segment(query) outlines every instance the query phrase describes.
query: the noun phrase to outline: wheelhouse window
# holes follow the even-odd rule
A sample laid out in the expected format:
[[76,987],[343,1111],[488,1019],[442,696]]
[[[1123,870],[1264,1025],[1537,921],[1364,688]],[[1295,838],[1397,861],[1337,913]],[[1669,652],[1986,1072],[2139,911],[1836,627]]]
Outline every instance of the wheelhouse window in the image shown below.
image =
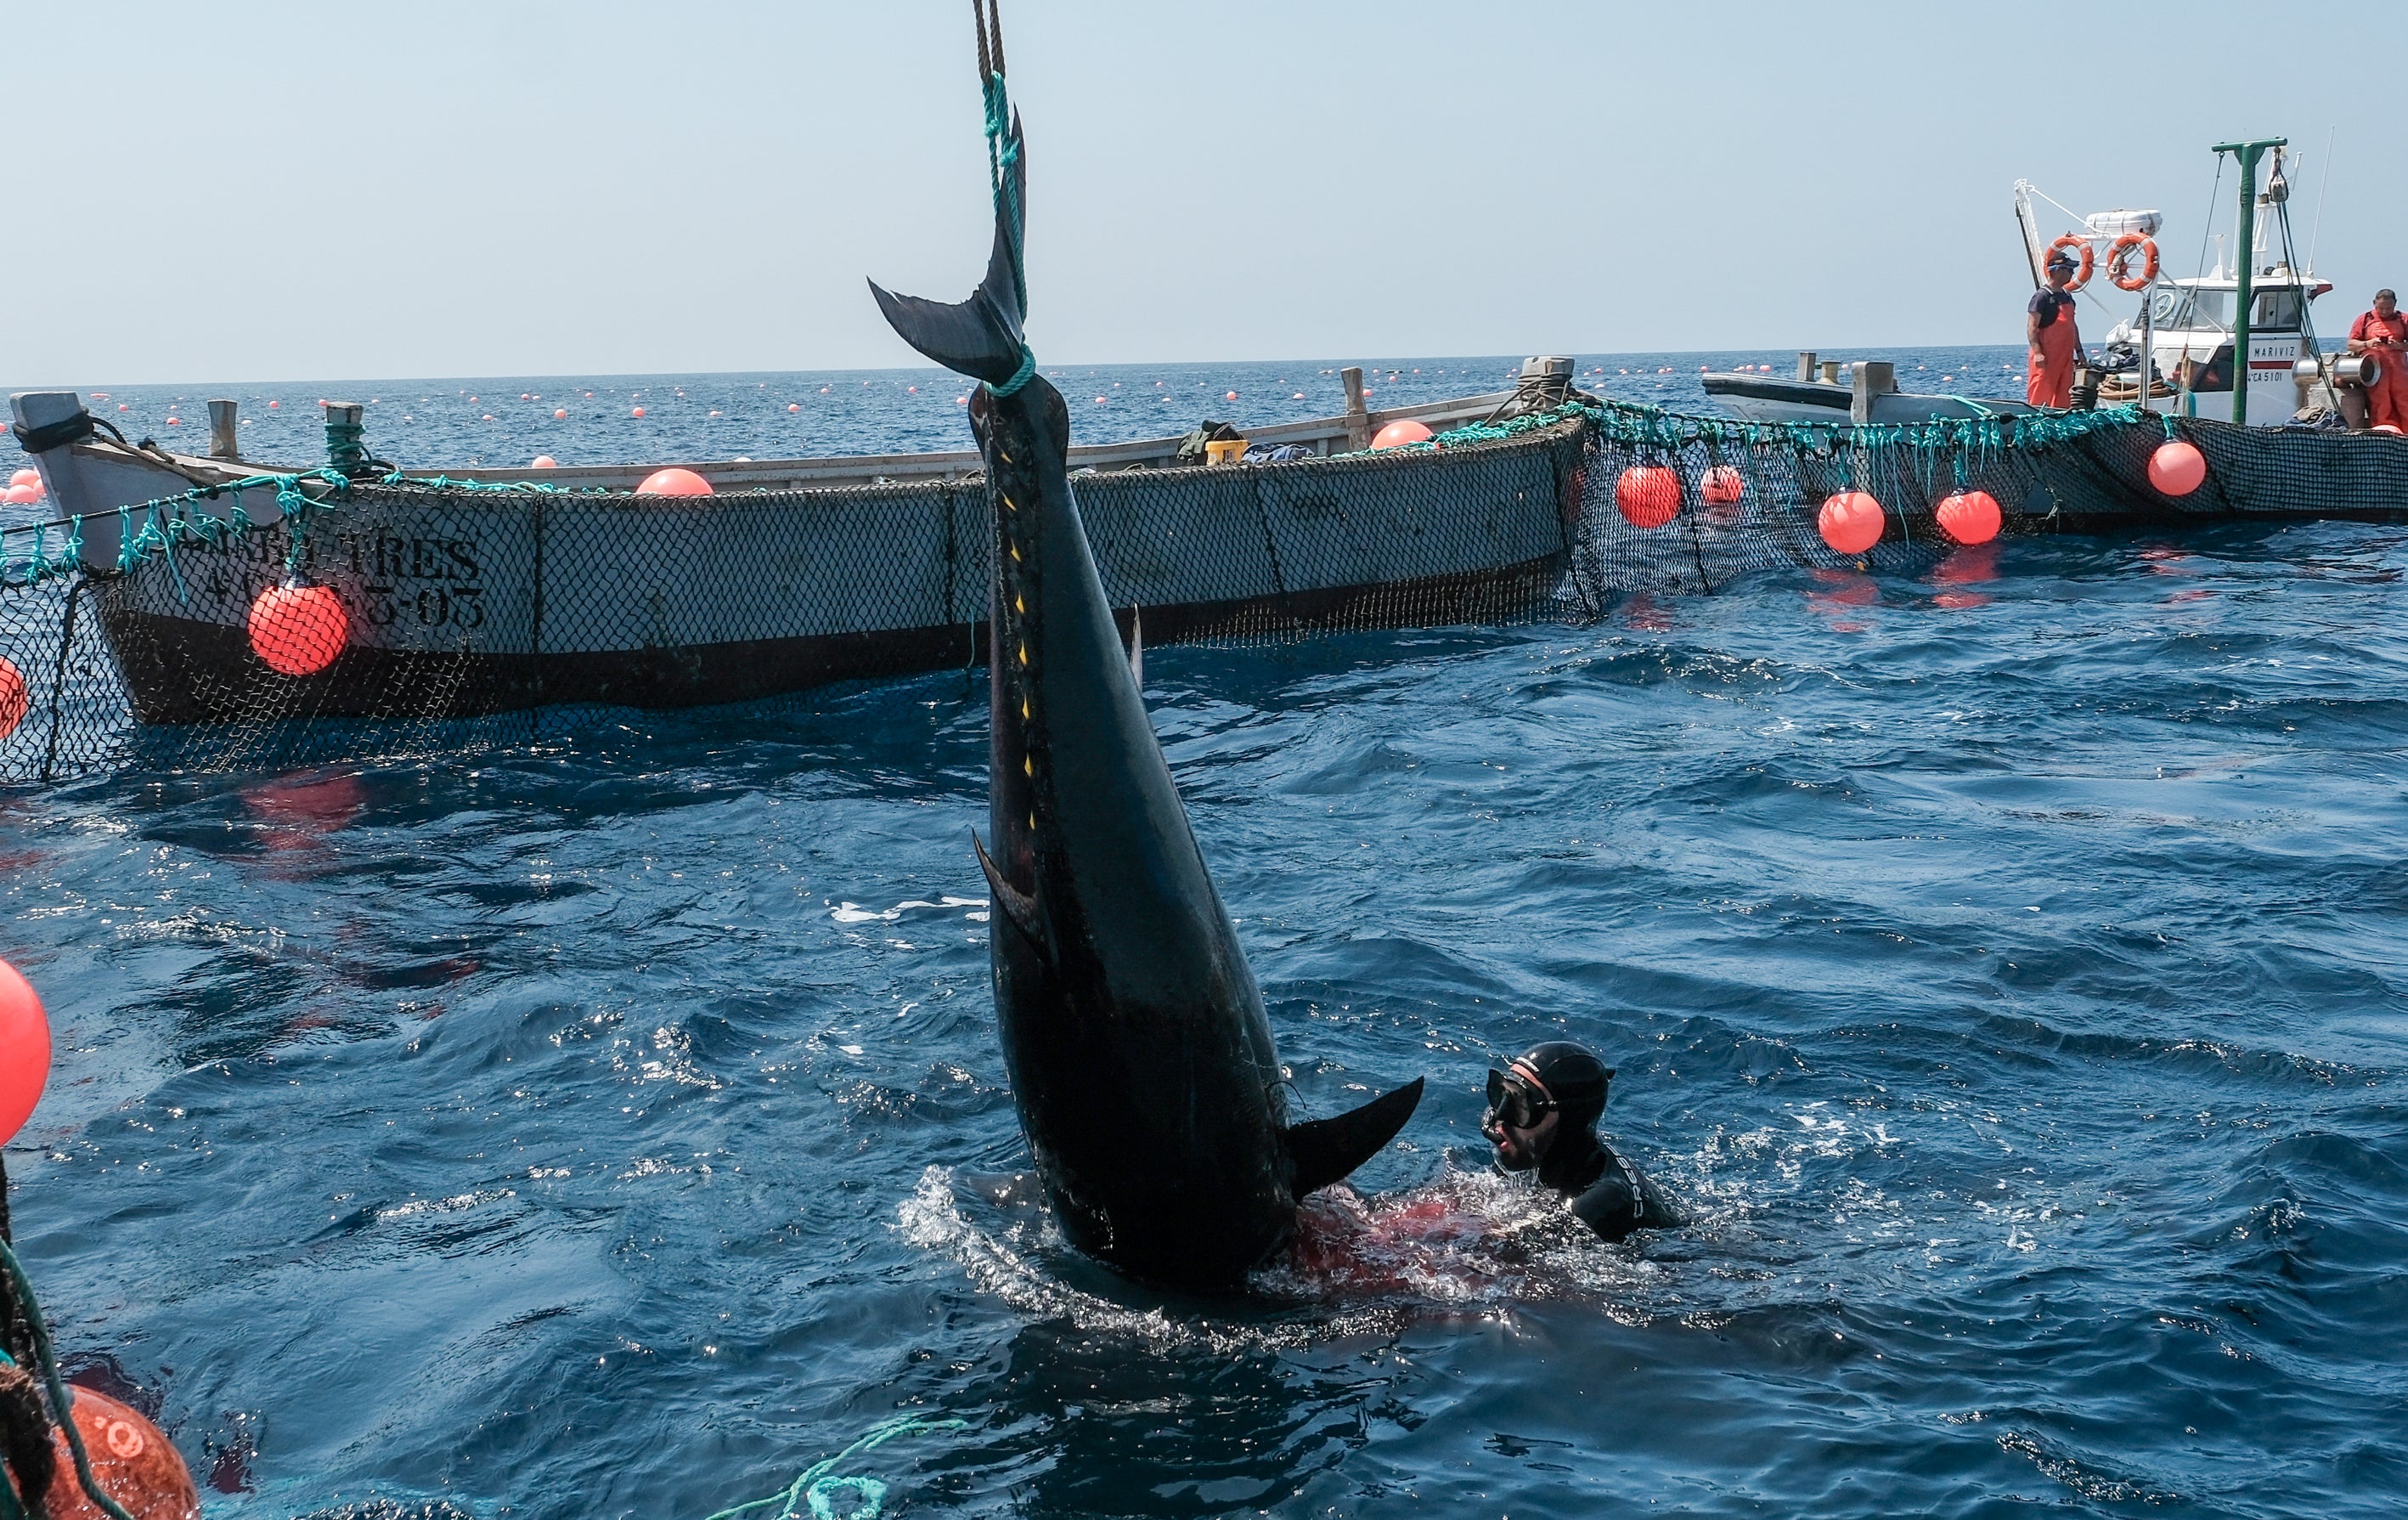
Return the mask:
[[2227,315],[2231,292],[2182,286],[2160,287],[2152,297],[2151,321],[2157,327],[2178,330],[2210,328],[2221,331],[2229,330]]
[[2300,327],[2302,304],[2301,292],[2296,287],[2279,287],[2256,293],[2251,324],[2256,332],[2296,331]]

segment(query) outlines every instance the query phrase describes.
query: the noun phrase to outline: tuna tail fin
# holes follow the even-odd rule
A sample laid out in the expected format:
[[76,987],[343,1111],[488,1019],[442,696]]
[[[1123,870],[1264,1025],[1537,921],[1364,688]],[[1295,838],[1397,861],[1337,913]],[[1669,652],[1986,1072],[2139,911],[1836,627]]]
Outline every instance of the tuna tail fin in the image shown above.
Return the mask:
[[936,363],[1009,393],[1032,371],[1035,364],[1025,341],[1026,291],[1023,253],[1025,235],[1025,146],[1020,119],[1006,96],[999,18],[974,0],[996,217],[995,237],[986,275],[968,301],[951,305],[890,293],[872,281],[870,287],[889,324],[914,349]]
[[1297,1198],[1344,1178],[1389,1143],[1413,1113],[1422,1096],[1426,1080],[1420,1078],[1344,1113],[1291,1126],[1282,1136],[1293,1168],[1292,1192]]

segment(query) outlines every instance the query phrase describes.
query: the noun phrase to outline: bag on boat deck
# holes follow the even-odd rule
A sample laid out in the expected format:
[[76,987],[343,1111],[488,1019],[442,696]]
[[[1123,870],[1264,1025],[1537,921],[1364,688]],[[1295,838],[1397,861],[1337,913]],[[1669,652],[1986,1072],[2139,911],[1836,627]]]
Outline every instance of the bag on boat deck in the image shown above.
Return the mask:
[[1213,441],[1238,441],[1244,437],[1232,423],[1204,420],[1182,439],[1177,456],[1179,465],[1201,465],[1207,463],[1207,445]]

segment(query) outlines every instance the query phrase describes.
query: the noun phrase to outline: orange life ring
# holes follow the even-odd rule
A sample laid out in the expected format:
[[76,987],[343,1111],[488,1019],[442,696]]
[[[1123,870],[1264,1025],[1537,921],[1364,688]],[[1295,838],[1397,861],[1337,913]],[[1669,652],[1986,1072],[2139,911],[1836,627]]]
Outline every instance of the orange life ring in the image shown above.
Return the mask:
[[2061,251],[2075,249],[2080,251],[2079,267],[2074,278],[2068,282],[2066,288],[2069,292],[2081,290],[2093,276],[2095,265],[2095,252],[2089,243],[2080,236],[2069,234],[2060,237],[2050,245],[2048,255],[2053,256]]
[[[2159,270],[2159,252],[2152,238],[2139,234],[2125,234],[2115,239],[2109,253],[2107,272],[2111,280],[2118,289],[2128,292],[2137,292],[2146,289],[2157,277]],[[2143,255],[2143,266],[2137,278],[2131,275],[2129,267],[2132,253],[2136,249]]]

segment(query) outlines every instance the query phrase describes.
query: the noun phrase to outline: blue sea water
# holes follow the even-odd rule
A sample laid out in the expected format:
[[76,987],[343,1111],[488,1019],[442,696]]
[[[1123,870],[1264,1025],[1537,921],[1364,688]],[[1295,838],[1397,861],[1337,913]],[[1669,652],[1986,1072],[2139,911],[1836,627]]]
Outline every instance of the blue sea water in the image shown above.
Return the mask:
[[[243,456],[277,466],[306,466],[324,459],[320,401],[362,402],[368,444],[382,456],[408,467],[523,466],[541,453],[566,465],[786,458],[848,453],[968,449],[967,391],[959,378],[932,368],[691,376],[533,377],[108,387],[84,392],[89,409],[127,434],[192,453],[207,452],[208,396],[237,400]],[[1200,418],[1265,424],[1340,415],[1344,407],[1341,365],[1362,365],[1374,410],[1512,389],[1519,357],[1492,357],[1075,366],[1045,370],[1068,399],[1080,442],[1111,442],[1184,435]],[[1697,409],[1706,402],[1695,380],[1701,368],[1768,366],[1780,376],[1794,373],[1794,352],[1587,355],[1577,359],[1583,387],[1626,399]],[[1979,396],[2022,395],[2022,349],[1984,347],[1865,353],[1896,361],[1902,389]]]
[[[959,673],[841,688],[771,713],[618,714],[544,750],[444,764],[116,780],[0,796],[0,948],[48,997],[60,1048],[47,1100],[7,1154],[19,1242],[79,1375],[154,1407],[203,1479],[210,1515],[694,1515],[771,1493],[898,1412],[963,1422],[855,1455],[894,1514],[1136,1515],[2384,1515],[2408,1492],[2408,532],[2332,523],[2012,540],[1906,577],[1761,574],[1709,597],[1631,595],[1597,626],[1361,634],[1271,649],[1148,651],[1148,702],[1310,1112],[1422,1072],[1432,1085],[1416,1119],[1241,1301],[1193,1301],[1130,1285],[1076,1257],[1009,1177],[1025,1163],[991,1025],[982,885],[967,839],[985,810],[983,690]],[[1696,1216],[1687,1229],[1598,1245],[1487,1169],[1476,1127],[1485,1067],[1535,1040],[1568,1036],[1618,1066],[1606,1129]],[[809,450],[957,446],[961,420],[903,391]],[[589,458],[679,457],[645,433],[598,423]],[[1687,356],[1612,380],[1678,394],[1710,356]],[[420,452],[371,429],[405,463],[457,460],[462,423]],[[767,380],[686,377],[690,401]]]

